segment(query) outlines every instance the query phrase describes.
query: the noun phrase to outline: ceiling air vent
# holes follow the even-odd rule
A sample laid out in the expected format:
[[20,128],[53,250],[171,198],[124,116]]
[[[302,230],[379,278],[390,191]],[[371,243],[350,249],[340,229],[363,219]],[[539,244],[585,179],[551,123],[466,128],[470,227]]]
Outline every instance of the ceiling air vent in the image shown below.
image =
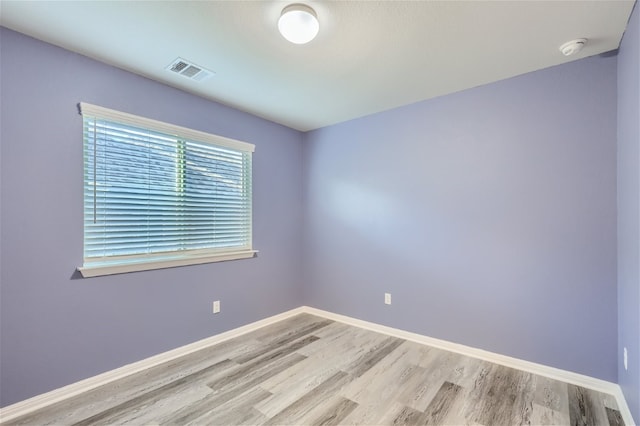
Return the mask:
[[204,68],[194,64],[181,58],[178,58],[165,68],[174,73],[178,74],[195,81],[202,81],[214,75],[215,73]]

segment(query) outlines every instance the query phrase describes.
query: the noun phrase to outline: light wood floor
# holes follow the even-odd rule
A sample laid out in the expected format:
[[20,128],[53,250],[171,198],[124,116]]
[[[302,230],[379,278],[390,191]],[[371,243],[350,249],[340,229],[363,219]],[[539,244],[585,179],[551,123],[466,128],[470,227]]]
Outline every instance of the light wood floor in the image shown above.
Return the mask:
[[303,314],[109,384],[13,421],[9,424],[73,424],[78,425],[111,424],[234,425],[238,424],[353,425],[445,424],[458,425],[619,425],[623,422],[614,397],[569,384],[309,315]]

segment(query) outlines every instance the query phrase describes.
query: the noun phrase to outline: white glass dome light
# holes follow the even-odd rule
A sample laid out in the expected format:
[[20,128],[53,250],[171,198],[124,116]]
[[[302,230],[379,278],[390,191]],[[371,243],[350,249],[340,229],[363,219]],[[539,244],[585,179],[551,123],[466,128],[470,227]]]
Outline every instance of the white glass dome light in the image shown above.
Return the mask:
[[294,44],[304,44],[309,42],[315,38],[319,30],[319,23],[315,12],[311,7],[301,4],[293,4],[284,8],[278,22],[278,28],[283,37]]

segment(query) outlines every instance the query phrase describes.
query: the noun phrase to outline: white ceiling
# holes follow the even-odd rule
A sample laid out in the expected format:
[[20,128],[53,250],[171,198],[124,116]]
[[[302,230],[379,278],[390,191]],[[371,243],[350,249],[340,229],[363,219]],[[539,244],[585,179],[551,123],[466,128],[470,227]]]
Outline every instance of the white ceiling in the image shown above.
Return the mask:
[[[362,116],[612,50],[618,48],[635,0],[465,1],[448,0],[400,1],[321,1],[317,0],[203,1],[25,1],[0,0],[0,24],[6,27],[164,83],[234,107],[299,130],[306,131]],[[308,45],[295,45],[284,40],[277,30],[277,20],[282,9],[293,2],[303,2],[315,8],[321,26],[319,36]],[[199,83],[164,70],[178,56],[216,72],[214,77]],[[587,45],[576,57],[565,58],[557,49],[563,42],[582,37],[590,39]]]

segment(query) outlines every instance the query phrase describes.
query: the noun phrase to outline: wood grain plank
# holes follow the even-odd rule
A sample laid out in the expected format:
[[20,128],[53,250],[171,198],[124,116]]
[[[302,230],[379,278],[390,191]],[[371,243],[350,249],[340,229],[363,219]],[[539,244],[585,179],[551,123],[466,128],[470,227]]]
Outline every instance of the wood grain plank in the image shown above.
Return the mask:
[[303,313],[269,325],[265,327],[260,328],[249,333],[245,336],[254,340],[258,340],[264,344],[270,343],[281,338],[288,333],[294,332],[300,328],[327,319],[309,314]]
[[225,369],[236,364],[230,360],[224,360],[211,366],[205,368],[146,393],[139,395],[124,402],[116,406],[86,418],[81,421],[75,423],[75,426],[81,426],[104,423],[111,424],[117,423],[132,411],[141,409],[145,406],[154,404],[158,400],[164,398],[168,395],[180,392],[191,386],[193,382],[215,372]]
[[323,320],[314,322],[287,333],[275,340],[255,349],[255,350],[232,359],[239,364],[243,364],[261,357],[271,352],[279,350],[282,346],[305,337],[313,337],[313,341],[320,339],[314,336],[308,336],[310,333],[327,326],[332,322],[328,320]]
[[531,425],[568,425],[570,424],[568,411],[560,411],[552,409],[548,406],[540,405],[536,403],[532,403],[532,411],[530,419],[531,421]]
[[358,359],[349,366],[344,369],[351,374],[355,378],[359,377],[368,371],[398,347],[405,342],[401,339],[389,337],[373,348],[366,354]]
[[620,411],[606,407],[605,409],[606,411],[608,421],[610,426],[624,426],[625,424],[620,412]]
[[537,425],[619,425],[623,422],[614,396],[408,341],[305,314],[284,320],[105,385],[35,412],[6,424],[44,425],[49,424],[169,424],[173,425],[234,424],[374,425],[383,424],[502,425],[528,424]]
[[409,407],[405,407],[396,415],[391,424],[395,426],[396,425],[422,425],[426,424],[426,419],[424,413],[413,409]]
[[463,373],[468,367],[465,358],[453,353],[438,350],[428,352],[419,364],[420,365],[408,384],[403,387],[398,397],[398,401],[409,407],[413,408],[419,411],[424,411],[444,383],[448,381],[462,381],[464,375],[469,373]]
[[[407,345],[396,346],[394,341],[385,340],[374,346],[366,353],[360,356],[355,360],[344,367],[344,371],[351,373],[353,378],[351,382],[342,390],[341,395],[347,398],[359,403],[373,394],[381,395],[409,379],[415,367],[404,360],[410,349]],[[357,362],[365,362],[373,357],[375,353],[382,350],[386,355],[382,357],[378,356],[377,363],[369,368],[365,371],[357,365]],[[389,347],[389,342],[393,343],[394,348]]]
[[568,389],[570,424],[582,426],[593,425],[606,425],[608,422],[607,413],[602,401],[598,401],[598,397],[597,393],[588,389],[575,385],[569,384]]
[[389,418],[390,413],[398,406],[402,409],[403,405],[397,403],[397,398],[406,387],[415,387],[419,384],[415,381],[416,373],[420,368],[406,361],[411,359],[411,347],[403,345],[392,352],[374,367],[360,377],[354,380],[343,389],[341,395],[361,404],[345,419],[346,424],[378,424],[394,420]]
[[459,386],[450,382],[445,382],[438,391],[426,409],[423,416],[420,419],[422,424],[437,425],[441,424],[449,415],[452,408],[458,402],[459,398],[462,394],[462,388]]
[[535,376],[535,389],[533,397],[533,402],[543,407],[556,411],[568,413],[568,391],[567,384],[556,380],[540,376]]
[[336,393],[343,385],[349,381],[350,375],[344,372],[338,372],[311,391],[303,396],[274,416],[265,425],[292,424],[300,424],[301,419],[318,405],[322,403]]
[[337,365],[329,364],[322,362],[319,363],[311,358],[308,358],[277,375],[278,379],[278,386],[270,386],[272,379],[268,379],[259,386],[272,392],[272,396],[257,404],[255,408],[269,418],[274,416],[281,411],[334,375],[341,371]]
[[303,355],[292,353],[283,358],[279,358],[267,365],[261,367],[258,372],[251,372],[251,379],[236,376],[234,381],[224,381],[224,386],[212,386],[213,391],[212,395],[197,402],[181,408],[165,420],[167,423],[186,424],[212,411],[212,409],[229,401],[238,397],[252,388],[257,386],[268,377],[277,373],[305,359]]
[[[184,426],[194,425],[241,425],[260,420],[262,423],[268,419],[252,407],[256,404],[272,395],[259,387],[253,387],[234,398],[220,405],[211,405],[210,410],[186,423],[179,423]],[[163,418],[156,418],[159,424],[171,423]]]
[[474,402],[471,406],[468,415],[468,419],[476,423],[490,425],[501,425],[524,424],[530,423],[529,418],[533,409],[532,402],[523,398],[521,393],[524,388],[520,381],[530,381],[530,374],[506,367],[497,365],[492,365],[488,368],[481,370],[476,381],[475,389],[470,390],[469,395]]
[[354,332],[354,327],[342,330],[341,336],[331,336],[326,340],[322,338],[301,348],[297,352],[307,356],[306,360],[264,382],[261,386],[273,393],[272,401],[288,399],[300,397],[304,393],[340,370],[346,370],[356,357],[367,352],[376,344],[384,340],[385,336],[363,330],[367,338],[361,338],[362,333]]
[[229,340],[175,359],[162,364],[112,382],[24,416],[12,422],[14,424],[37,425],[56,424],[72,424],[102,412],[120,405],[133,398],[156,389],[208,367],[260,344],[254,340],[241,336],[235,339]]
[[324,408],[322,413],[313,420],[307,423],[313,426],[330,426],[339,425],[341,421],[353,411],[358,405],[358,404],[348,399],[340,397],[337,397],[333,403]]
[[[244,378],[252,374],[256,374],[266,366],[295,352],[300,348],[318,339],[316,336],[308,336],[300,340],[295,341],[287,345],[268,352],[259,358],[255,358],[251,361],[237,367],[223,376],[209,382],[207,384],[214,389],[223,388],[229,384],[236,381],[241,378]],[[307,358],[301,355],[302,358]]]
[[210,388],[203,384],[194,383],[178,392],[171,393],[161,396],[147,404],[131,409],[120,411],[111,419],[107,421],[97,421],[96,424],[121,424],[140,425],[159,424],[161,418],[172,414],[177,407],[189,405],[210,395],[212,391]]

